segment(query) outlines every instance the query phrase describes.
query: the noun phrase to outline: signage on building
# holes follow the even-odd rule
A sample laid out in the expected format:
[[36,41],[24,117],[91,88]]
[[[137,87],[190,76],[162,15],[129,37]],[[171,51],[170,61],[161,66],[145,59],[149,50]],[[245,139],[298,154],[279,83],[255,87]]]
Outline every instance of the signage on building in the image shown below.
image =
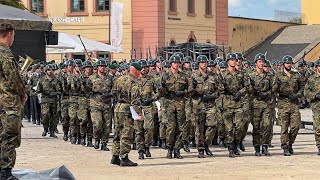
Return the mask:
[[49,21],[53,23],[57,23],[55,22],[62,23],[80,23],[85,22],[85,18],[83,17],[59,17],[57,18],[48,18]]
[[172,20],[181,21],[181,18],[176,18],[168,17],[168,20]]

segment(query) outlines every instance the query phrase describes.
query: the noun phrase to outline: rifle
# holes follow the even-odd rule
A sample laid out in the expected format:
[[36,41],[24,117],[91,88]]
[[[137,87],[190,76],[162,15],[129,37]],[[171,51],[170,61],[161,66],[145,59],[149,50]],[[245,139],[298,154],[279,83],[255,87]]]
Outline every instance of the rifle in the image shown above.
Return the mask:
[[134,53],[135,59],[136,61],[136,49],[134,49]]
[[140,48],[140,59],[142,59],[143,55],[141,46]]
[[148,48],[149,52],[149,59],[152,59],[151,49],[150,48],[150,44],[149,46],[149,50]]
[[148,48],[146,48],[146,61],[148,58]]
[[80,35],[81,34],[76,35],[78,36],[84,48],[86,54],[89,59],[90,57],[86,48],[84,44]]

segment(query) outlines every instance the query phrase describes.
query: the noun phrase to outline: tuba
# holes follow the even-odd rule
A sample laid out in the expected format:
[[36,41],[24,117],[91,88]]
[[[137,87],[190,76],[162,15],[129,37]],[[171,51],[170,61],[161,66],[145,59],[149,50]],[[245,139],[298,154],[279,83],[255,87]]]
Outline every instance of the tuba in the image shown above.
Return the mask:
[[21,73],[25,72],[34,61],[35,60],[30,57],[31,56],[26,55],[26,58],[23,65],[21,69]]

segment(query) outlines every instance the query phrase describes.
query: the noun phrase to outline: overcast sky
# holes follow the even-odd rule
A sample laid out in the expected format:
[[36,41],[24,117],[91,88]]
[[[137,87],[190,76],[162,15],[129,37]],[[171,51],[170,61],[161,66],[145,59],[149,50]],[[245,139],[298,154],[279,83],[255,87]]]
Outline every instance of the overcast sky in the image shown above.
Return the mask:
[[252,18],[263,19],[275,20],[274,11],[275,10],[285,11],[297,13],[301,13],[301,0],[228,0],[229,2],[229,16],[236,16]]

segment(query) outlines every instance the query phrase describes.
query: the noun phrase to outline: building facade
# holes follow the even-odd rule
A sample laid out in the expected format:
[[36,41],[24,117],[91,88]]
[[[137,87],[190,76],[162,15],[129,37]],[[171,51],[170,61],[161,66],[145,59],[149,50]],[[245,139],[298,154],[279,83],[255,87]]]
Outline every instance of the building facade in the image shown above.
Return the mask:
[[[111,2],[124,2],[123,27],[123,40],[122,40],[124,51],[123,53],[112,53],[110,58],[118,60],[125,59],[130,59],[131,52],[135,51],[138,59],[142,53],[142,58],[146,58],[147,51],[151,53],[154,58],[156,50],[168,45],[189,42],[208,42],[219,45],[223,44],[228,45],[228,0],[22,0],[25,4],[28,10],[42,17],[47,18],[53,23],[53,30],[73,34],[79,34],[83,37],[105,43],[109,43],[109,19],[111,7]],[[94,57],[105,57],[110,55],[104,53],[92,52]],[[84,54],[68,54],[69,58],[84,58]],[[47,55],[47,59],[61,59],[61,55]]]
[[320,6],[320,1],[318,0],[301,0],[301,4],[302,18],[302,23],[305,24],[320,24],[320,16],[318,7]]

